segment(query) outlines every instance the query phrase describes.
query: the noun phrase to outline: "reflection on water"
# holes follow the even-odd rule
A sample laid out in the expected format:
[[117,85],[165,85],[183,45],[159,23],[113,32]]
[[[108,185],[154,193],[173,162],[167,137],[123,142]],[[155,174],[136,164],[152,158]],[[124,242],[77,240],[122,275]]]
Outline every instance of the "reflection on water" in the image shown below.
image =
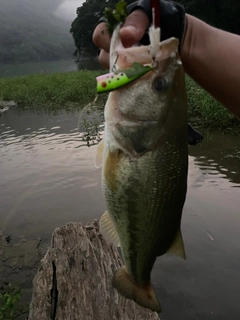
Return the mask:
[[[0,228],[4,234],[11,235],[13,242],[20,238],[49,240],[53,229],[70,221],[80,221],[84,223],[101,216],[105,209],[105,205],[102,195],[100,178],[101,172],[93,166],[93,161],[97,143],[101,137],[102,126],[99,133],[97,129],[102,119],[99,110],[86,122],[84,114],[62,112],[54,116],[28,112],[18,113],[17,109],[12,109],[0,116]],[[239,164],[240,150],[240,137],[224,135],[217,131],[210,132],[211,139],[207,139],[201,145],[190,148],[190,162],[187,200],[184,208],[182,228],[187,255],[187,261],[166,255],[158,258],[153,271],[153,281],[163,308],[161,320],[229,319],[234,320],[240,319],[239,297],[240,293],[240,244],[239,240],[240,218],[240,196],[239,192],[240,180]],[[24,270],[19,271],[19,279]],[[86,133],[79,132],[79,127]]]
[[[240,138],[236,136],[235,138],[229,134],[222,134],[218,131],[211,131],[210,138],[205,141],[196,148],[190,148],[190,155],[194,156],[194,162],[198,168],[202,171],[202,176],[206,175],[207,179],[210,184],[221,185],[222,179],[220,178],[225,178],[232,182],[231,187],[239,187],[240,181],[239,167],[240,161]],[[209,133],[206,132],[203,134],[208,137]]]
[[[55,226],[72,220],[85,222],[96,217],[94,206],[89,209],[89,198],[91,203],[102,200],[101,191],[99,185],[99,174],[93,165],[94,152],[96,147],[87,148],[89,134],[93,134],[91,126],[88,133],[79,133],[78,127],[79,119],[79,114],[60,114],[52,116],[45,114],[38,114],[24,113],[20,116],[13,110],[4,114],[1,118],[0,135],[1,133],[0,146],[1,205],[0,221],[1,229],[16,236],[49,237]],[[102,212],[97,212],[98,217]]]

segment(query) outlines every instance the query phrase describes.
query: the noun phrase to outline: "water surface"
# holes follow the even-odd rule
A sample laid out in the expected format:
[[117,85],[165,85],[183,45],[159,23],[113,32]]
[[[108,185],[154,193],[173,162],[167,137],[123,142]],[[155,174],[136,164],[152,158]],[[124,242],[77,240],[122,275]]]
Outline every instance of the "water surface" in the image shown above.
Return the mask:
[[[187,199],[184,209],[182,223],[182,231],[186,249],[187,261],[167,255],[159,258],[155,264],[152,277],[163,309],[161,320],[201,320],[206,319],[223,320],[227,319],[236,320],[240,319],[240,243],[239,239],[240,227],[240,174],[239,170],[240,152],[240,140],[238,136],[224,135],[218,131],[202,132],[206,139],[201,145],[190,148],[190,162]],[[23,238],[28,240],[39,239],[48,242],[54,229],[70,221],[79,221],[85,223],[95,218],[99,218],[106,209],[101,191],[100,170],[94,167],[93,160],[97,145],[86,146],[89,135],[94,136],[96,141],[100,138],[91,130],[86,134],[79,132],[79,113],[70,113],[62,112],[56,115],[51,115],[44,113],[21,112],[13,108],[3,114],[0,118],[0,228],[3,234],[11,236],[11,242],[16,243]],[[15,260],[14,279],[22,279],[23,269],[16,267],[19,260]],[[0,247],[0,255],[5,256]],[[11,273],[3,275],[11,278]],[[32,285],[29,281],[25,286]]]
[[0,78],[19,76],[34,74],[46,73],[65,72],[69,72],[87,69],[88,70],[98,70],[102,69],[97,59],[85,60],[76,63],[73,58],[68,60],[63,60],[44,62],[27,63],[19,64],[10,64],[0,65]]

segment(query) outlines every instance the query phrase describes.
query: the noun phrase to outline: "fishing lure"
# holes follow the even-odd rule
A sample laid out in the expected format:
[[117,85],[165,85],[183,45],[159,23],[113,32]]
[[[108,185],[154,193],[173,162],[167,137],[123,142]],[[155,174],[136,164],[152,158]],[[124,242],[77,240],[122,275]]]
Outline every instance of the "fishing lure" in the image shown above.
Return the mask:
[[141,77],[153,69],[153,66],[149,65],[148,66],[144,66],[136,62],[134,62],[132,66],[133,67],[127,68],[129,69],[118,70],[114,72],[99,76],[96,78],[97,82],[97,93],[99,94],[108,92],[113,91],[120,88],[120,87],[124,86]]

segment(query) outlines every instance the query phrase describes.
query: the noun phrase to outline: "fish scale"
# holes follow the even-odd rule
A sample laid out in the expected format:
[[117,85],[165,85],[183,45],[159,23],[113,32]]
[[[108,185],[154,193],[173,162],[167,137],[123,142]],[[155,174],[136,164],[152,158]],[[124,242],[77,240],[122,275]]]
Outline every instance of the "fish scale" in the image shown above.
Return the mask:
[[[180,159],[176,157],[172,166],[171,165],[172,146],[170,146],[168,153],[170,159],[161,167],[161,152],[157,155],[157,151],[148,153],[136,161],[126,158],[120,160],[119,167],[116,178],[118,182],[118,192],[109,188],[106,179],[103,188],[109,210],[117,222],[121,243],[124,252],[129,252],[129,248],[133,248],[128,240],[129,236],[126,231],[130,230],[130,236],[133,236],[133,227],[139,225],[139,235],[145,241],[143,236],[145,229],[155,232],[158,232],[160,239],[154,238],[154,243],[158,243],[161,239],[162,231],[160,227],[164,227],[165,223],[158,223],[161,218],[161,213],[167,211],[164,207],[171,205],[173,199],[175,198],[173,194],[175,190],[173,187],[174,183],[178,184],[181,177],[181,170],[179,173],[176,164],[182,165]],[[176,180],[169,184],[169,177],[168,170],[170,169],[176,173],[172,180]],[[177,206],[178,221],[179,220],[178,226],[180,225],[180,221],[182,208]],[[156,162],[159,167],[159,172],[151,173],[156,167]],[[134,190],[132,194],[136,194],[133,198],[128,196],[130,190]],[[185,194],[186,185],[181,185],[182,193]],[[142,193],[135,189],[137,185],[142,189]],[[131,265],[127,259],[124,254],[124,259],[126,264]],[[124,224],[127,220],[128,227],[132,223],[133,226],[126,228]],[[153,216],[157,220],[150,220]],[[161,168],[165,172],[161,173]],[[172,239],[170,236],[170,245]],[[137,215],[138,220],[134,217]],[[151,191],[155,188],[155,192]],[[128,215],[130,211],[132,214]],[[157,216],[156,211],[159,213]]]

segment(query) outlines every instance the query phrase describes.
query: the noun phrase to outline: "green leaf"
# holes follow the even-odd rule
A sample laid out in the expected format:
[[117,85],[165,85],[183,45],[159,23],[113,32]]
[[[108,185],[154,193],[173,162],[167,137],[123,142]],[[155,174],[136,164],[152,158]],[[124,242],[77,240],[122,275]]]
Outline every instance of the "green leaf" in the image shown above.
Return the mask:
[[116,5],[116,12],[117,12],[125,19],[121,22],[124,22],[128,14],[127,9],[127,5],[125,1],[124,0],[120,0]]
[[125,1],[123,0],[121,0],[116,4],[115,9],[107,8],[105,8],[104,15],[107,21],[108,31],[109,29],[110,34],[112,34],[115,27],[118,24],[125,21],[128,14],[127,9],[127,5]]

